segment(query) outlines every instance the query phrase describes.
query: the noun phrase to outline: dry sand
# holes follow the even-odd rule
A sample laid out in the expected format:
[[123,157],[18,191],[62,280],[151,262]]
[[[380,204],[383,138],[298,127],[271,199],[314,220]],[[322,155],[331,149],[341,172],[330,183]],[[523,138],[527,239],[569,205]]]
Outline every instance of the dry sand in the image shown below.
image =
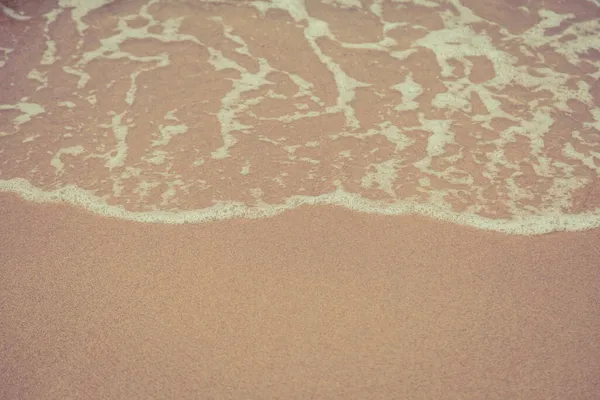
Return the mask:
[[0,332],[0,399],[198,399],[202,398],[435,399],[596,400],[600,392],[600,310],[599,231],[520,237],[479,231],[417,217],[375,217],[330,207],[302,208],[268,220],[239,220],[199,225],[146,225],[90,215],[66,206],[29,204],[4,193],[0,198],[1,327]]

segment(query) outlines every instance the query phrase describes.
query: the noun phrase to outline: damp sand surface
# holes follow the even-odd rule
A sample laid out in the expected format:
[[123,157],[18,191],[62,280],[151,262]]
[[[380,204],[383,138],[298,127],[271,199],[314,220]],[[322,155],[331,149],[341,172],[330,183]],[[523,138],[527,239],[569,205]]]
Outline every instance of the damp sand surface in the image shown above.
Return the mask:
[[33,205],[8,194],[0,197],[0,262],[3,279],[0,284],[0,353],[2,360],[0,399],[108,398],[113,399],[183,398],[452,399],[596,399],[600,390],[600,276],[598,268],[600,234],[597,230],[526,237],[487,232],[418,217],[367,215],[327,206],[301,208],[270,219],[222,221],[203,225],[149,225],[97,216],[63,205]]

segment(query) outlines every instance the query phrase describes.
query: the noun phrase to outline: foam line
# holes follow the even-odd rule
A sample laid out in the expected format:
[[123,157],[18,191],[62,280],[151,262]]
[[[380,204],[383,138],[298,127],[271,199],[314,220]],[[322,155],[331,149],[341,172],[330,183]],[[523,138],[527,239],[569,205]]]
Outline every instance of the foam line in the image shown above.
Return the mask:
[[317,196],[295,196],[288,198],[284,204],[261,207],[249,207],[243,203],[223,202],[202,210],[136,212],[129,211],[121,206],[110,205],[89,192],[72,185],[67,186],[51,191],[44,191],[33,186],[25,179],[18,178],[0,181],[0,192],[14,193],[26,200],[37,203],[55,204],[66,203],[83,208],[98,215],[145,223],[182,224],[229,220],[236,218],[256,219],[273,217],[301,206],[316,205],[332,205],[363,213],[392,216],[417,215],[479,229],[509,234],[530,236],[562,231],[572,232],[600,228],[600,208],[593,212],[574,215],[559,214],[543,216],[532,216],[516,220],[486,218],[472,214],[458,213],[447,210],[440,210],[428,205],[409,202],[400,202],[392,204],[367,200],[355,194],[338,191]]

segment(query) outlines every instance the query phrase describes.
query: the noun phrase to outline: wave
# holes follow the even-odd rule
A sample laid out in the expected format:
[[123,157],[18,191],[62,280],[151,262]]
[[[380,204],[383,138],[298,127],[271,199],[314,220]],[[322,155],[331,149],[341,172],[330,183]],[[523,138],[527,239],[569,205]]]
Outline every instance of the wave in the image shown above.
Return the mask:
[[441,210],[429,205],[407,202],[399,202],[392,204],[364,199],[355,194],[338,191],[317,196],[292,196],[282,204],[260,207],[250,207],[244,204],[232,202],[222,202],[201,210],[165,211],[137,212],[127,210],[122,206],[110,205],[87,191],[71,185],[51,191],[44,191],[31,185],[26,179],[0,180],[0,192],[14,193],[26,200],[37,203],[48,203],[52,204],[65,203],[83,208],[98,215],[145,223],[184,224],[227,220],[237,218],[257,219],[273,217],[302,206],[317,205],[332,205],[363,213],[393,216],[418,215],[474,228],[511,234],[531,236],[563,231],[572,232],[600,228],[600,210],[574,215],[557,214],[532,216],[516,219],[493,219],[466,213],[458,213],[448,210]]

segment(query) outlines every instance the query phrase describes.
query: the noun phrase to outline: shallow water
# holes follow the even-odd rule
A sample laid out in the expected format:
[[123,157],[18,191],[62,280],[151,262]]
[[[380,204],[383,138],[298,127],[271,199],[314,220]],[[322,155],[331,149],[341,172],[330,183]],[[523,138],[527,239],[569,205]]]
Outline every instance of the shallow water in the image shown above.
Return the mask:
[[150,222],[181,223],[240,217],[264,218],[304,204],[334,204],[365,212],[388,214],[420,214],[481,228],[519,234],[537,234],[560,230],[579,230],[600,227],[600,6],[589,0],[502,3],[476,0],[350,1],[88,1],[62,0],[31,3],[16,1],[3,6],[0,22],[0,190],[15,192],[33,201],[65,201],[105,215]]

